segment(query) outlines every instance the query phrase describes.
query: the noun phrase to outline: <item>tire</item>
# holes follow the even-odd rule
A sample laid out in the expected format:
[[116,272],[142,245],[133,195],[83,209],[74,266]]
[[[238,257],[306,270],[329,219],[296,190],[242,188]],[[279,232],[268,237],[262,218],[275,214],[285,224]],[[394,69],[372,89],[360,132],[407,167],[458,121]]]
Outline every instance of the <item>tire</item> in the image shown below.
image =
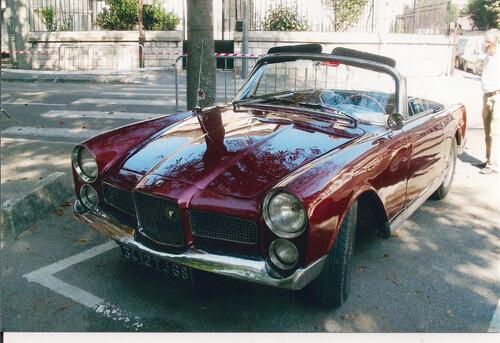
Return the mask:
[[352,256],[354,248],[357,220],[357,202],[355,202],[348,211],[340,227],[340,231],[334,245],[328,255],[322,271],[319,277],[309,285],[307,290],[314,303],[327,308],[333,308],[341,306],[348,296],[350,289],[352,269]]
[[455,59],[455,69],[460,69],[460,60],[457,56]]
[[451,188],[454,176],[456,166],[457,148],[456,144],[455,139],[451,139],[451,145],[448,157],[446,170],[445,173],[445,178],[437,190],[432,194],[430,198],[434,200],[441,200],[445,198],[449,192]]

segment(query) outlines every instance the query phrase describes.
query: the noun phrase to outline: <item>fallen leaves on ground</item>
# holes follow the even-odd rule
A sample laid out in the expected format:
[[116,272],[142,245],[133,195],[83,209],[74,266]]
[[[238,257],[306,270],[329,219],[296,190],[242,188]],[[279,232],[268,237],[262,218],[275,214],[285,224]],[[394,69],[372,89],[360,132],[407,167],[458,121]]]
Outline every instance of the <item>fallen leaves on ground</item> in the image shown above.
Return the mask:
[[364,266],[360,266],[356,268],[356,271],[361,272],[365,272],[367,269],[368,268]]
[[386,278],[386,279],[390,281],[396,285],[401,286],[402,286],[402,282],[396,277],[391,276]]
[[439,208],[435,208],[434,211],[438,213],[444,212],[446,210],[445,207],[437,207]]
[[73,203],[70,201],[66,201],[64,202],[59,206],[64,207],[68,207],[72,206]]
[[54,211],[57,216],[64,216],[64,210],[61,208],[56,208],[55,211]]
[[393,237],[399,238],[400,236],[399,232],[397,231],[395,232],[394,232],[390,235]]
[[84,243],[88,242],[88,239],[84,238],[80,238],[82,239],[75,240],[75,243]]
[[69,307],[70,305],[71,307],[71,303],[67,303],[63,305],[58,307],[53,313],[55,313],[63,310]]
[[449,316],[450,318],[454,316],[454,314],[453,309],[452,311],[451,309],[447,311],[448,318]]

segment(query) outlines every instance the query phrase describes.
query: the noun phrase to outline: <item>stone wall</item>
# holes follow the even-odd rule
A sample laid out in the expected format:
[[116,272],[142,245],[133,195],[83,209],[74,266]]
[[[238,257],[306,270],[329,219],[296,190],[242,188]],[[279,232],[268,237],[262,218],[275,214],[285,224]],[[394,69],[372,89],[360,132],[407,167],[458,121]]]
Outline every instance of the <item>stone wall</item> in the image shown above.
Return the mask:
[[[452,37],[439,35],[388,34],[341,33],[311,32],[287,32],[249,31],[249,53],[258,55],[265,54],[269,48],[276,46],[310,43],[322,43],[324,53],[330,53],[334,47],[340,46],[388,56],[395,59],[397,63],[396,67],[404,76],[437,76],[449,74],[451,68],[452,52],[453,48]],[[235,52],[241,52],[242,33],[235,33]]]
[[[138,33],[134,31],[90,31],[86,32],[30,32],[28,40],[32,50],[48,52],[47,54],[33,55],[30,62],[32,69],[53,70],[68,70],[72,71],[79,70],[87,71],[98,70],[124,70],[139,67],[139,56]],[[144,67],[164,67],[171,66],[182,51],[182,31],[155,32],[147,31],[144,53]]]

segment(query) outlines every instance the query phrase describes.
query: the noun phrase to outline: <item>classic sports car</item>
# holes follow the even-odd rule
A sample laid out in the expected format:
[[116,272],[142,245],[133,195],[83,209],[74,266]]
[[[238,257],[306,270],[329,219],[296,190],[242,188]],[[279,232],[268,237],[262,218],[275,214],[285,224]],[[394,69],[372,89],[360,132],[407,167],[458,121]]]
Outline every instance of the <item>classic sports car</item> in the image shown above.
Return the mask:
[[182,279],[191,279],[195,271],[204,271],[266,285],[296,290],[308,288],[313,300],[327,306],[341,306],[349,292],[354,236],[374,229],[386,238],[429,197],[443,199],[449,192],[454,174],[457,154],[463,149],[466,120],[465,108],[461,105],[447,106],[406,95],[406,80],[396,71],[394,59],[337,47],[331,54],[322,54],[320,45],[274,47],[257,62],[251,74],[231,104],[179,113],[133,124],[99,135],[75,147],[72,158],[76,194],[75,217],[118,243],[126,259]]

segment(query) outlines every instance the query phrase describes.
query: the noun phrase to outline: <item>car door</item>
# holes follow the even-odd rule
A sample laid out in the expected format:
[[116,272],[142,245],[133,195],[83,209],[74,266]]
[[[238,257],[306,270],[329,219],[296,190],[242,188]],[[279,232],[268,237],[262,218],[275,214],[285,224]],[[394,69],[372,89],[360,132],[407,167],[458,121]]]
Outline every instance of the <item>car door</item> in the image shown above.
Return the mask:
[[405,123],[404,128],[411,151],[411,155],[409,165],[409,171],[407,184],[406,205],[418,198],[424,193],[439,179],[442,174],[444,152],[443,154],[444,134],[444,117],[441,111],[436,113],[426,104],[425,100],[418,98],[410,98],[408,101],[408,117]]

